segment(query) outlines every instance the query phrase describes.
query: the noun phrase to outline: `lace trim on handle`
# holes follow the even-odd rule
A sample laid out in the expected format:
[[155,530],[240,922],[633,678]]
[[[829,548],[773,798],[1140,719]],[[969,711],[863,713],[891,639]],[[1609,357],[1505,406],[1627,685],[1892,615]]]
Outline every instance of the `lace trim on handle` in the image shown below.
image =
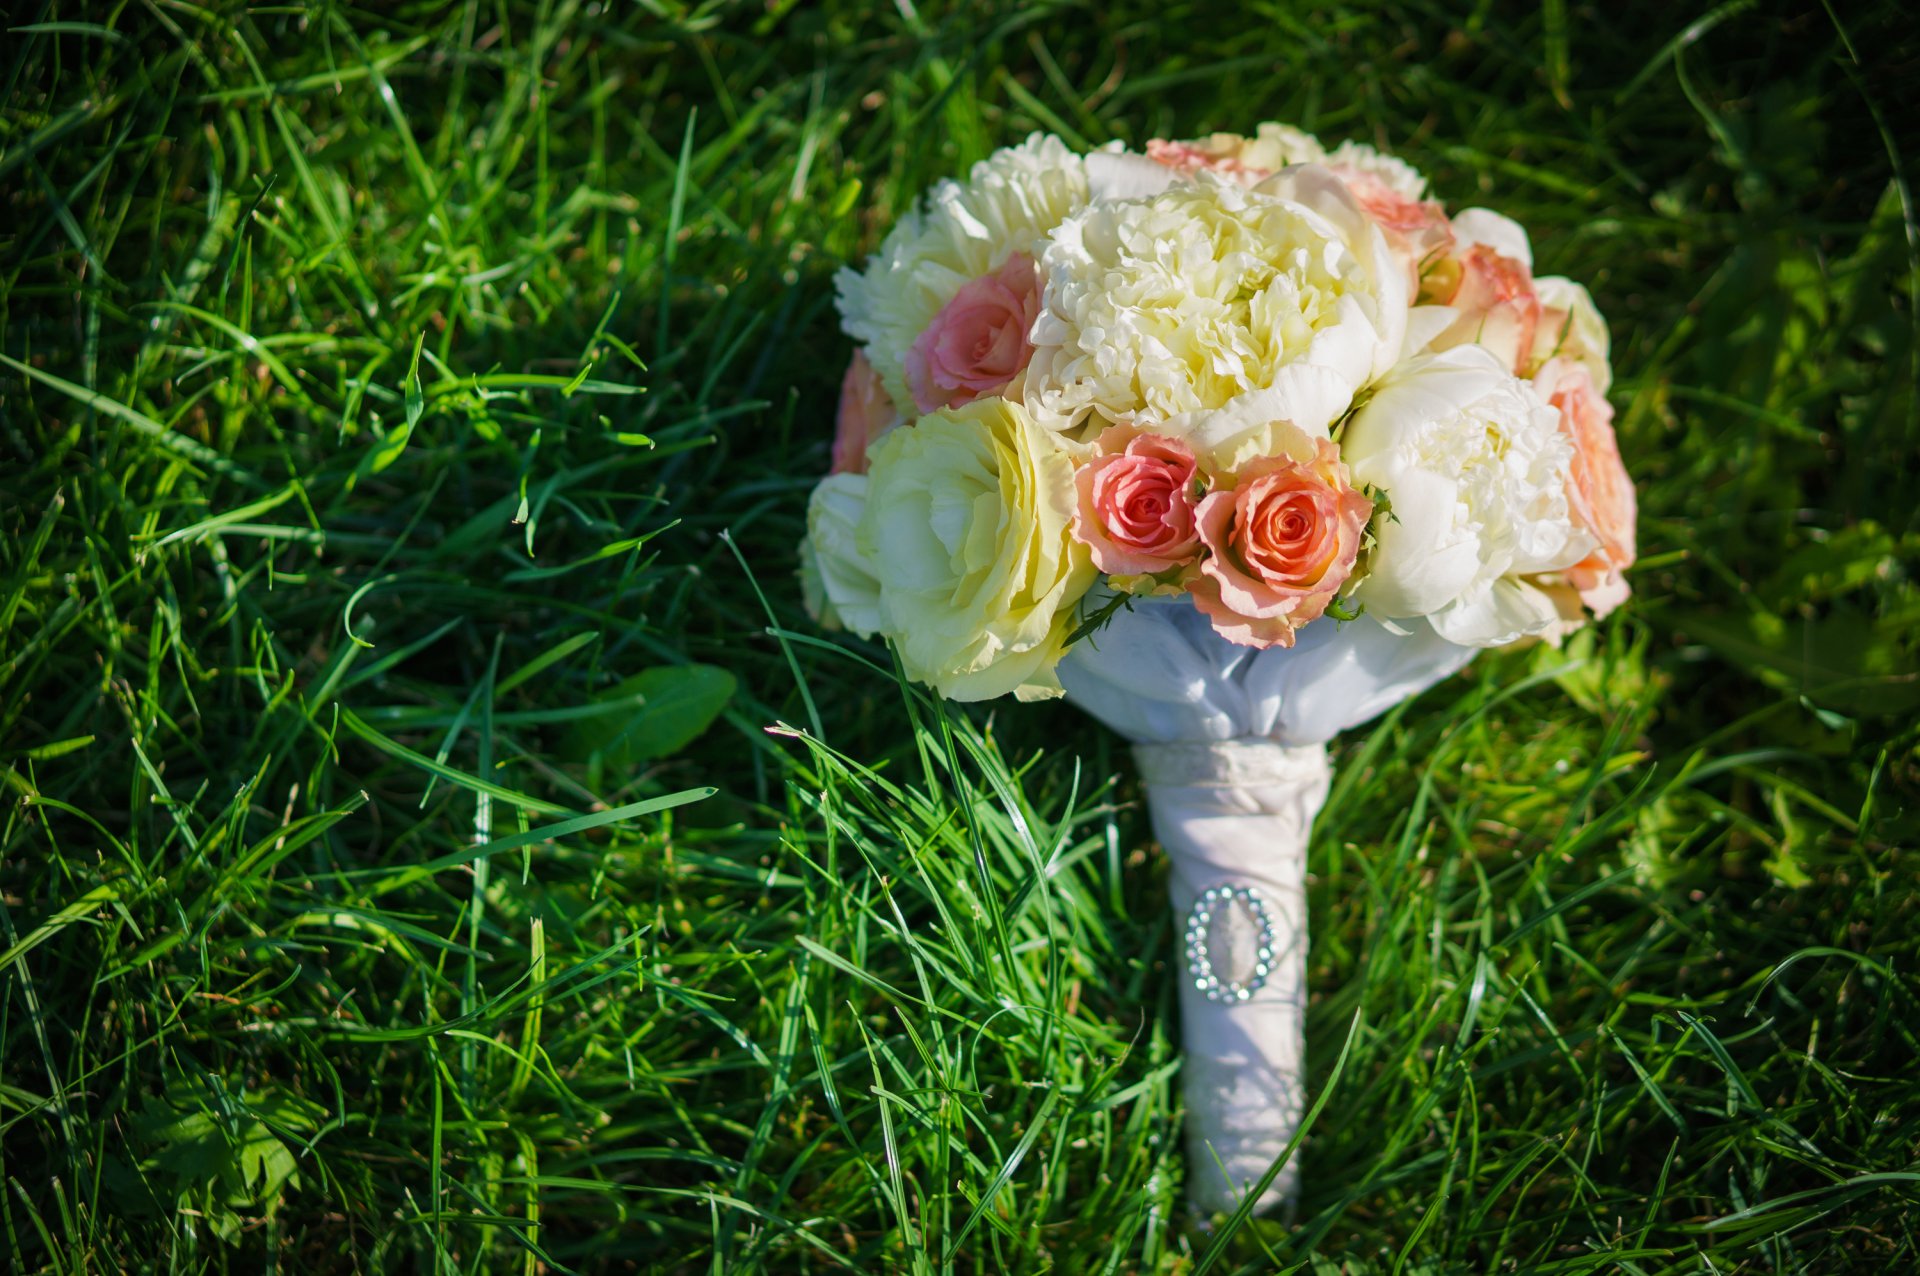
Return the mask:
[[1316,782],[1326,777],[1328,768],[1324,746],[1287,747],[1269,739],[1253,738],[1218,741],[1136,745],[1132,746],[1142,780],[1149,786],[1239,788]]

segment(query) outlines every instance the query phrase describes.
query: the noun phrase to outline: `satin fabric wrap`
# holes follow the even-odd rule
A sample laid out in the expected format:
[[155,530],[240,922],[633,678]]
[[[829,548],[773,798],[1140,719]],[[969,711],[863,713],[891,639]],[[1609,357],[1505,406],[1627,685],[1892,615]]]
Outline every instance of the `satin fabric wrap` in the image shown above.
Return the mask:
[[[1340,730],[1365,721],[1462,667],[1475,652],[1442,640],[1422,623],[1395,630],[1364,617],[1351,623],[1322,620],[1304,628],[1293,648],[1250,649],[1227,643],[1185,600],[1152,600],[1120,614],[1101,632],[1071,648],[1058,670],[1069,700],[1133,741],[1156,836],[1169,857],[1171,905],[1181,934],[1197,897],[1214,886],[1252,887],[1264,901],[1276,940],[1267,980],[1245,1001],[1212,1001],[1197,987],[1183,950],[1180,982],[1189,1199],[1200,1214],[1232,1210],[1276,1160],[1298,1128],[1304,1107],[1307,922],[1305,896],[1306,855],[1312,822],[1326,800],[1331,778],[1323,744]],[[1289,1206],[1298,1198],[1298,1154],[1255,1202],[1261,1212]]]

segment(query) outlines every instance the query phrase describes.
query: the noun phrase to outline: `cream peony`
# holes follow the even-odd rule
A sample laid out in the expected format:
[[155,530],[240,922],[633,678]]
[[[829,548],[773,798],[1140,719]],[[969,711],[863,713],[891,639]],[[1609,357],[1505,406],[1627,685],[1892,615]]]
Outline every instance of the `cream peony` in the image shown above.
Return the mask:
[[1188,141],[1151,140],[1145,157],[1108,149],[1087,157],[1089,184],[1093,199],[1149,197],[1204,170],[1247,187],[1257,186],[1287,166],[1319,164],[1339,178],[1384,233],[1390,249],[1407,270],[1411,288],[1417,291],[1422,269],[1451,249],[1454,237],[1441,204],[1423,199],[1428,180],[1409,164],[1364,143],[1345,141],[1329,153],[1315,138],[1292,126],[1266,123],[1256,139],[1226,133]]
[[913,427],[888,433],[872,450],[866,505],[857,530],[858,548],[877,579],[880,628],[894,640],[907,673],[952,700],[982,700],[1008,692],[1028,700],[1061,693],[1054,669],[1072,626],[1073,607],[1096,576],[1086,548],[1069,531],[1077,504],[1073,463],[1016,403],[990,397],[930,414]]
[[[1274,391],[1288,403],[1292,425],[1323,435],[1361,387],[1386,371],[1399,351],[1407,315],[1408,283],[1379,230],[1340,181],[1322,168],[1302,165],[1246,190],[1207,174],[1147,198],[1091,205],[1070,217],[1050,235],[1041,258],[1045,289],[1024,388],[1024,403],[1035,422],[1075,443],[1117,421],[1152,423],[1227,408],[1243,395]],[[1247,455],[1258,454],[1261,440],[1249,439]]]
[[913,403],[905,370],[914,343],[965,285],[997,271],[1016,252],[1036,253],[1039,241],[1088,198],[1083,160],[1055,137],[1036,133],[1019,145],[1002,149],[974,166],[966,182],[942,181],[927,194],[923,207],[901,218],[862,272],[843,268],[834,279],[844,330],[861,343],[896,403]]
[[843,472],[830,475],[816,485],[808,503],[808,534],[801,547],[801,575],[805,605],[817,621],[830,628],[842,626],[865,637],[881,629],[878,580],[855,535],[867,502],[868,476]]
[[1567,495],[1574,450],[1556,411],[1529,385],[1513,377],[1492,353],[1476,345],[1409,360],[1376,387],[1367,404],[1348,422],[1340,446],[1356,486],[1375,489],[1388,508],[1373,521],[1376,544],[1364,564],[1364,579],[1352,593],[1373,615],[1390,620],[1425,616],[1441,636],[1460,645],[1489,647],[1552,631],[1560,618],[1551,598],[1521,577],[1563,570],[1581,561],[1596,545],[1594,537],[1576,526]]

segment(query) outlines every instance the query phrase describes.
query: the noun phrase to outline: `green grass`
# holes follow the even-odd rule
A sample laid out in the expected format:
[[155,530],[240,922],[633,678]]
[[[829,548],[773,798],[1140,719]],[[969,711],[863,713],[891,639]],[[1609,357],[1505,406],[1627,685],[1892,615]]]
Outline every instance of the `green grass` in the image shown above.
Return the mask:
[[[947,5],[582,3],[286,4],[8,4],[0,146],[0,1250],[15,1271],[1140,1271],[1806,1273],[1920,1271],[1920,587],[1914,172],[1920,42],[1902,6],[1354,5]],[[1300,1219],[1208,1231],[1183,1211],[1171,919],[1126,751],[1066,706],[941,707],[901,688],[885,650],[813,631],[792,573],[807,488],[824,468],[842,339],[828,284],[928,182],[1039,126],[1086,144],[1248,125],[1268,117],[1386,144],[1428,170],[1450,204],[1490,203],[1532,228],[1542,271],[1587,279],[1615,331],[1621,437],[1644,509],[1633,605],[1567,650],[1501,653],[1338,746],[1338,785],[1313,847],[1312,1093],[1349,1050],[1307,1144]]]

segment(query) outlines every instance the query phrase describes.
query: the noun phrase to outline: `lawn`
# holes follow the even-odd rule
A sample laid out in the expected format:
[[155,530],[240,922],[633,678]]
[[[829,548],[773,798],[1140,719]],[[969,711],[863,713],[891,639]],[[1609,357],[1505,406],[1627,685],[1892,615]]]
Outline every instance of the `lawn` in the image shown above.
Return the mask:
[[[1916,400],[1920,34],[1901,4],[1388,4],[479,2],[449,4],[9,3],[0,167],[0,1250],[17,1272],[720,1272],[1895,1273],[1920,1267],[1920,403]],[[1388,147],[1426,170],[1445,200],[1500,208],[1531,228],[1541,271],[1585,279],[1612,325],[1621,447],[1639,483],[1641,557],[1627,608],[1566,647],[1500,652],[1336,746],[1337,785],[1312,847],[1311,1129],[1298,1219],[1213,1227],[1184,1209],[1172,918],[1130,758],[1122,745],[1063,704],[944,706],[899,679],[887,650],[809,624],[794,571],[808,488],[826,466],[844,339],[829,284],[927,184],[1038,128],[1079,146],[1245,128],[1269,118]]]

